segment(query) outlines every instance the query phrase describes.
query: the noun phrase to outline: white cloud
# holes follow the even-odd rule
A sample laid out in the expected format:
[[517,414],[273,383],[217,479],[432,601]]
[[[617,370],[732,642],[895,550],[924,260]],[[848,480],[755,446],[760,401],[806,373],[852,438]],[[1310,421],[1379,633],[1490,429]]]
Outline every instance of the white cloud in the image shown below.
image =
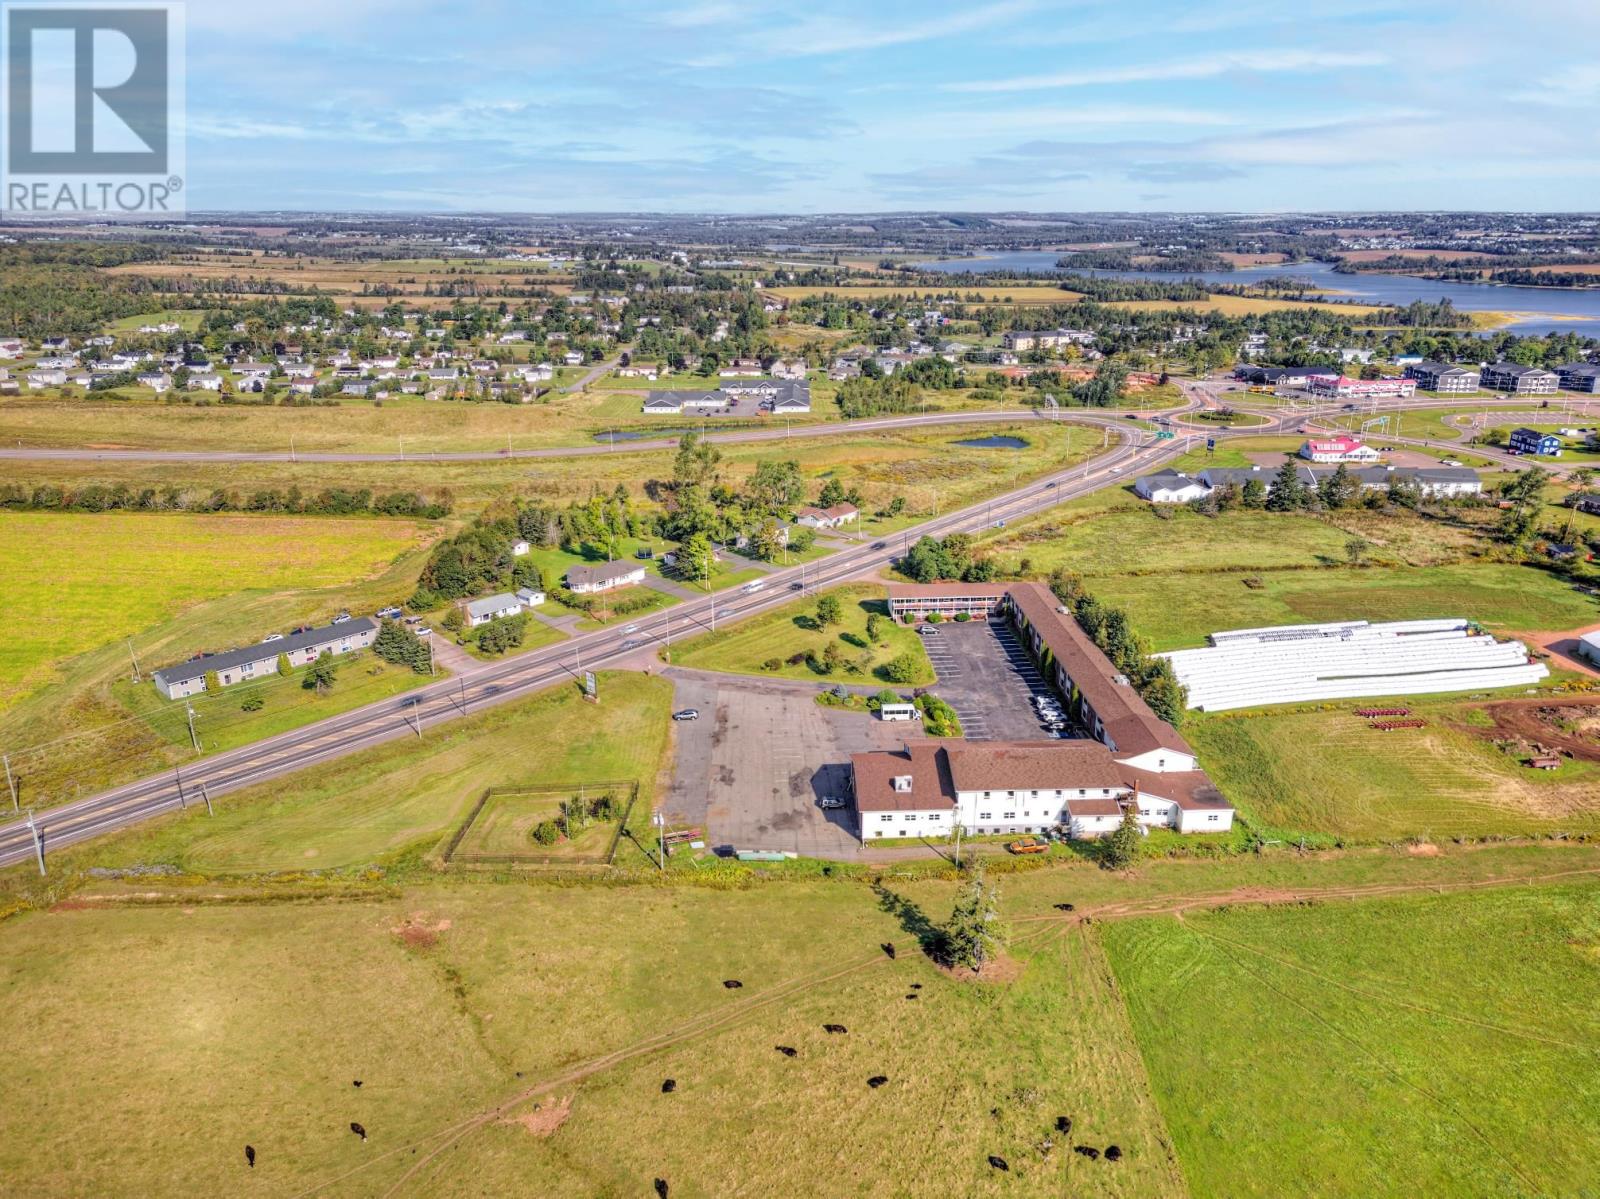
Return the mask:
[[1382,66],[1390,62],[1387,56],[1370,52],[1341,52],[1262,49],[1254,51],[1236,51],[1155,63],[1141,63],[1093,70],[1020,76],[995,80],[958,82],[942,85],[943,90],[967,93],[1003,92],[1131,83],[1187,80],[1211,78],[1239,72],[1274,73],[1323,71]]
[[1031,12],[1036,6],[1033,0],[1005,0],[996,3],[922,20],[909,19],[890,25],[870,26],[850,18],[838,16],[816,17],[762,32],[761,44],[776,55],[805,56],[878,49],[988,30],[998,23],[1012,20]]

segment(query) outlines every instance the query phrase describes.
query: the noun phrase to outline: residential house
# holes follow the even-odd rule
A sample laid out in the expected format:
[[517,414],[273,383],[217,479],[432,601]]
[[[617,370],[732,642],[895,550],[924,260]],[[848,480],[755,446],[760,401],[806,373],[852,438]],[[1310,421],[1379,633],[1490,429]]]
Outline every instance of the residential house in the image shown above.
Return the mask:
[[39,389],[65,385],[68,377],[66,370],[58,368],[31,371],[26,376],[27,385],[32,389]]
[[825,509],[821,509],[811,506],[801,507],[796,513],[796,524],[815,529],[836,529],[850,522],[859,520],[859,511],[855,505],[848,503],[840,503]]
[[522,603],[515,594],[501,593],[491,596],[466,602],[462,606],[469,627],[478,627],[494,620],[518,615],[522,610]]
[[526,608],[532,608],[543,604],[546,600],[546,593],[540,589],[525,587],[519,589],[515,594],[517,600]]
[[1558,435],[1548,432],[1543,432],[1527,427],[1520,427],[1511,431],[1508,440],[1509,449],[1517,453],[1551,457],[1560,456],[1563,448],[1563,441]]
[[370,618],[363,617],[290,635],[243,649],[202,657],[154,672],[152,678],[157,690],[168,699],[184,698],[206,691],[206,675],[214,672],[220,686],[224,687],[278,673],[280,654],[293,667],[307,665],[323,654],[342,655],[370,646],[377,633],[377,624]]
[[719,377],[726,378],[741,378],[760,377],[763,373],[760,361],[753,359],[735,358],[718,370]]
[[136,382],[141,386],[147,387],[153,390],[158,394],[164,393],[172,388],[173,382],[172,377],[161,372],[139,374],[136,378]]
[[590,594],[643,583],[646,577],[646,568],[642,565],[627,561],[617,561],[594,567],[580,566],[569,569],[565,577],[567,588],[577,594]]
[[1212,489],[1203,482],[1186,474],[1169,468],[1139,478],[1133,487],[1137,495],[1153,503],[1185,503],[1208,496]]

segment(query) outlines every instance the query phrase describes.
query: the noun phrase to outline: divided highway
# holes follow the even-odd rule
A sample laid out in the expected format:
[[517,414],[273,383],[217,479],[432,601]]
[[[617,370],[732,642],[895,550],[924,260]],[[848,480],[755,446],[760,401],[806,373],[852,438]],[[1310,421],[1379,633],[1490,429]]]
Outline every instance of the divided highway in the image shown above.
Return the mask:
[[[769,573],[761,591],[725,593],[688,601],[639,621],[635,633],[609,628],[511,658],[465,676],[432,685],[236,749],[185,764],[176,769],[37,813],[36,822],[46,852],[112,831],[249,786],[401,738],[426,738],[427,729],[495,704],[508,702],[636,654],[640,643],[667,643],[726,622],[737,621],[791,601],[802,583],[807,590],[834,585],[879,571],[920,536],[979,531],[997,521],[1019,519],[1145,472],[1178,453],[1178,441],[1133,444],[1137,432],[1106,419],[1118,443],[1099,458],[994,498],[944,515],[884,539],[843,550],[820,562]],[[0,866],[23,862],[34,854],[33,836],[25,820],[0,824]]]

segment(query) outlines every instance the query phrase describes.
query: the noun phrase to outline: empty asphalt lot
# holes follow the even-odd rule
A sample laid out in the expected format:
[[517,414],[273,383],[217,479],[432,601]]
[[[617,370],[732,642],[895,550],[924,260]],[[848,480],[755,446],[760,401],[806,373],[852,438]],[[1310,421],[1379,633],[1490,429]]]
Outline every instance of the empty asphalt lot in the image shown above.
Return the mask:
[[849,754],[870,749],[895,748],[920,735],[919,725],[882,723],[871,715],[821,708],[815,701],[819,685],[791,681],[673,670],[675,709],[698,708],[699,720],[675,723],[674,781],[664,804],[670,822],[701,826],[711,847],[791,852],[814,857],[853,860],[860,852],[853,807],[824,811],[817,802],[824,796],[848,797]]

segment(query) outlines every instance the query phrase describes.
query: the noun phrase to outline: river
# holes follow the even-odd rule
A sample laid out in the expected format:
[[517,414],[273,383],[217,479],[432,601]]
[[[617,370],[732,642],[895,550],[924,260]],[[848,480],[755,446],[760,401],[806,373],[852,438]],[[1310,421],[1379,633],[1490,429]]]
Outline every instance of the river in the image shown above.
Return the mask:
[[[1506,329],[1527,335],[1566,331],[1600,339],[1600,290],[1569,290],[1435,281],[1395,274],[1339,274],[1326,262],[1306,262],[1241,269],[1231,272],[1082,271],[1077,273],[1172,282],[1194,277],[1208,284],[1248,285],[1252,281],[1273,276],[1305,281],[1310,288],[1365,303],[1404,306],[1416,300],[1436,302],[1447,298],[1462,311],[1501,311],[1513,316]],[[1053,251],[1016,251],[978,257],[919,263],[919,269],[956,274],[980,273],[991,270],[1060,272],[1056,260],[1071,256]]]

